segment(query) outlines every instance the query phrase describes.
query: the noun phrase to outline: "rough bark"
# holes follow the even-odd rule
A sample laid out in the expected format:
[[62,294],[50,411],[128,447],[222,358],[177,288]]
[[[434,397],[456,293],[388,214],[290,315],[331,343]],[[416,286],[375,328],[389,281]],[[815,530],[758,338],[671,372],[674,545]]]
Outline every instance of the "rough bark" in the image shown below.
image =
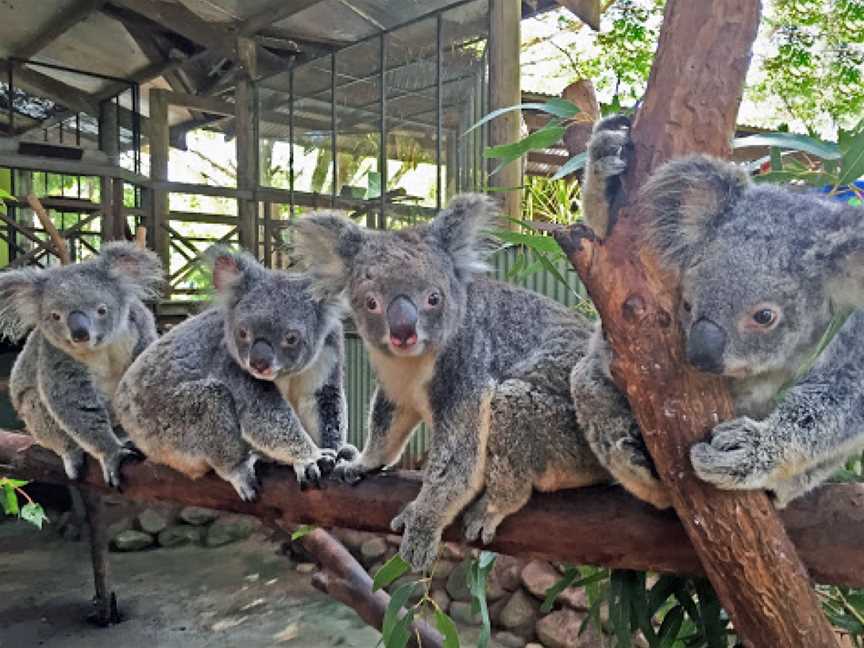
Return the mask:
[[[597,487],[534,495],[526,507],[503,522],[490,549],[509,555],[627,569],[701,575],[701,564],[677,517],[672,512],[659,512],[616,487]],[[388,533],[390,521],[418,493],[422,479],[417,472],[403,472],[370,478],[351,488],[326,481],[324,490],[300,491],[291,468],[259,465],[263,485],[258,502],[242,503],[230,485],[211,474],[194,482],[167,467],[145,462],[123,465],[123,496],[138,501],[166,501],[218,509],[256,516],[266,523],[304,523]],[[782,512],[786,527],[814,578],[820,582],[864,587],[864,485],[827,485]],[[29,436],[0,431],[0,469],[4,474],[51,483],[68,484],[60,459],[49,451],[35,445]],[[98,465],[90,460],[80,486],[106,491]],[[448,540],[461,540],[458,521],[444,535]]]
[[760,492],[721,492],[696,479],[688,459],[689,446],[706,435],[717,422],[732,417],[732,404],[723,382],[690,369],[682,357],[682,337],[677,318],[679,294],[676,280],[663,271],[639,239],[642,210],[636,201],[637,189],[662,161],[695,151],[728,158],[739,103],[759,20],[759,3],[755,0],[727,0],[712,2],[668,1],[658,49],[645,97],[632,129],[636,157],[625,179],[617,226],[603,244],[583,238],[577,228],[558,237],[598,308],[615,354],[612,374],[630,401],[662,480],[669,487],[675,508],[705,570],[744,643],[755,648],[833,646],[838,645],[816,597],[806,571],[767,496]]
[[[313,574],[312,583],[316,588],[355,610],[368,625],[378,629],[382,628],[385,614],[391,597],[382,590],[372,593],[372,579],[344,546],[323,529],[316,529],[302,538],[303,547],[314,556],[323,570]],[[442,636],[423,621],[415,621],[412,625],[411,639],[407,645],[419,648],[443,648]]]

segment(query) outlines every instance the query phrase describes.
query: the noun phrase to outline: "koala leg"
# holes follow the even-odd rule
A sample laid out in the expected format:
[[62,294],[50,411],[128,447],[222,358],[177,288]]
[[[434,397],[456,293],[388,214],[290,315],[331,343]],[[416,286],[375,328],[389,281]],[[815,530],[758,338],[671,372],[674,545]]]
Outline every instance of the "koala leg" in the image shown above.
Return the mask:
[[671,500],[666,488],[654,473],[653,463],[641,437],[640,431],[625,397],[604,373],[602,365],[603,357],[594,350],[577,363],[571,372],[571,386],[576,419],[599,462],[630,492],[639,498],[661,509],[671,507]]
[[443,411],[447,413],[433,420],[432,440],[421,490],[416,499],[407,505],[391,524],[393,531],[404,530],[399,554],[417,571],[423,571],[429,568],[436,559],[443,531],[466,505],[473,500],[482,488],[490,421],[492,389],[465,393],[447,408],[435,409],[436,413]]
[[47,343],[43,343],[41,351],[41,365],[39,373],[40,398],[52,416],[67,434],[81,447],[100,462],[106,484],[117,489],[120,485],[120,467],[126,459],[139,456],[133,449],[125,446],[115,437],[107,403],[93,384],[86,367]]
[[630,146],[629,119],[620,114],[603,119],[596,123],[588,147],[588,156],[584,174],[582,212],[584,221],[599,238],[606,238],[611,228],[610,202],[617,187],[617,177],[627,169],[627,153]]
[[413,410],[404,406],[398,405],[389,399],[380,385],[373,396],[370,411],[366,439],[363,450],[359,455],[351,459],[337,463],[334,473],[336,478],[346,483],[356,483],[368,474],[395,463],[399,458],[413,430],[421,420],[420,415]]
[[41,445],[53,451],[61,457],[67,477],[71,480],[77,480],[81,478],[86,464],[86,455],[82,449],[62,428],[39,399],[38,392],[33,388],[23,393],[20,398],[17,412],[26,425],[35,440]]
[[831,460],[828,460],[791,479],[776,483],[772,488],[776,508],[784,508],[793,500],[814,489],[834,475],[844,464],[842,457]]
[[469,507],[463,516],[466,539],[470,541],[481,539],[485,545],[492,541],[497,527],[505,518],[523,507],[529,499],[534,488],[545,491],[579,487],[610,480],[609,473],[602,468],[576,424],[571,400],[546,391],[541,387],[519,379],[510,379],[498,385],[491,403],[491,419],[485,471],[485,490],[483,495]]

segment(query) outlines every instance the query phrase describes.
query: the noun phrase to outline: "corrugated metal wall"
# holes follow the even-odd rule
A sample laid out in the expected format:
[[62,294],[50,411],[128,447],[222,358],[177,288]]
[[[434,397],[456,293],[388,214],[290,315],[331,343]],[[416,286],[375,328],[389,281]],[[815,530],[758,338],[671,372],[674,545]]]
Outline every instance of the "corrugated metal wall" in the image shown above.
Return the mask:
[[[364,439],[368,408],[375,385],[375,377],[362,341],[355,333],[349,333],[346,338],[346,389],[349,411],[349,441],[361,449]],[[544,269],[512,283],[538,292],[569,306],[574,306],[581,301],[584,289],[567,261],[562,260],[555,265],[559,272],[569,282],[567,287],[550,271]],[[422,424],[414,433],[400,463],[401,467],[419,467],[424,457],[428,441],[428,432]],[[492,259],[495,268],[491,274],[498,279],[506,281],[508,274],[516,262],[516,248],[510,248],[496,253]]]

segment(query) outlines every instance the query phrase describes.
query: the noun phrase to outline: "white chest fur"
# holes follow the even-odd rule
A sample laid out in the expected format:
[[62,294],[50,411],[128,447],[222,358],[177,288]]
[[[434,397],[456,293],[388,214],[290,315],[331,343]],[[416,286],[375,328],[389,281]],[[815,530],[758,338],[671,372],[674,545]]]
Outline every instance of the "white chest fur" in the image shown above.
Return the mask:
[[316,444],[321,445],[321,437],[316,393],[328,380],[335,364],[338,362],[337,352],[333,349],[325,346],[318,355],[313,363],[303,371],[295,374],[279,378],[276,382],[280,392],[292,407],[299,418],[305,430]]
[[111,343],[100,348],[78,359],[87,366],[95,385],[108,400],[112,399],[117,386],[123,375],[134,359],[133,356],[135,348],[139,340],[139,335],[133,327],[126,334],[119,337]]
[[391,356],[374,349],[369,349],[370,360],[375,370],[378,380],[391,400],[397,404],[415,411],[429,425],[433,425],[427,387],[434,373],[435,357],[431,352],[418,357],[399,357]]

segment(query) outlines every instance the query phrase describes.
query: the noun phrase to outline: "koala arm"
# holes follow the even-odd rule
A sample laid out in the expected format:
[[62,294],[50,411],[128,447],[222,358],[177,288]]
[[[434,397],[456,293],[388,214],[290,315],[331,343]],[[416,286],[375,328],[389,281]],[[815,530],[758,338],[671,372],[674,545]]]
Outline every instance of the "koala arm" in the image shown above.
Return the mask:
[[584,221],[599,238],[606,238],[611,228],[611,199],[618,188],[618,176],[624,173],[627,167],[626,155],[630,146],[629,129],[629,119],[620,114],[598,121],[595,125],[588,146],[587,157],[582,186],[582,213]]
[[132,324],[136,329],[138,333],[138,341],[133,352],[133,357],[136,357],[158,339],[154,316],[150,310],[140,301],[134,300],[130,310],[130,317]]
[[691,459],[696,473],[703,479],[725,489],[768,489],[774,491],[780,506],[818,485],[839,468],[847,457],[864,447],[864,350],[860,342],[864,329],[864,310],[853,313],[805,377],[787,391],[776,409],[764,421],[741,417],[720,424],[713,431],[710,441],[697,444],[691,449]]
[[112,486],[118,486],[120,480],[119,467],[125,457],[134,453],[119,442],[114,432],[107,403],[94,384],[85,366],[47,342],[43,338],[39,354],[39,386],[41,399],[52,416],[69,436],[89,454],[100,462],[106,483]]
[[338,479],[350,483],[358,482],[365,475],[393,464],[399,459],[411,433],[421,420],[420,415],[411,408],[397,404],[390,399],[382,387],[378,386],[373,396],[370,409],[366,440],[362,452],[352,460],[338,463],[335,474]]
[[438,390],[438,398],[433,397],[433,422],[432,439],[420,493],[390,524],[394,531],[404,530],[400,553],[416,572],[428,569],[436,559],[443,531],[478,493],[483,485],[483,476],[489,431],[492,390],[476,387],[462,392],[463,386],[449,386]]
[[330,364],[327,377],[314,393],[315,407],[321,447],[331,449],[339,453],[341,459],[351,460],[357,456],[358,452],[354,446],[346,443],[348,422],[347,404],[343,387],[343,361],[344,353],[341,327],[337,332],[331,333],[325,341],[325,345],[320,355],[322,360]]

